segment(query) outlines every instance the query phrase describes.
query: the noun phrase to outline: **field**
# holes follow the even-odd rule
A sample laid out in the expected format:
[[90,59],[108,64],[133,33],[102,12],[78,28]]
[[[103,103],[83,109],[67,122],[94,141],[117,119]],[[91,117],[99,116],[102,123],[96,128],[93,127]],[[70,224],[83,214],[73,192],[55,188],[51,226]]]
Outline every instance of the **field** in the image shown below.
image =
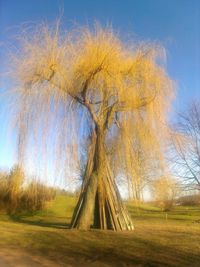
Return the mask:
[[68,228],[71,216],[76,201],[73,197],[59,196],[53,202],[49,203],[46,209],[33,215],[27,214],[9,217],[2,213],[0,217],[0,267],[25,267],[50,266],[80,267],[105,267],[112,266],[116,267],[137,266],[187,266],[196,267],[200,266],[200,224],[198,221],[200,218],[200,207],[185,207],[177,206],[171,211],[167,213],[161,212],[158,208],[147,205],[136,206],[129,203],[128,207],[134,221],[135,231],[131,232],[123,232],[117,233],[110,231],[100,231],[96,230],[84,231],[71,230]]

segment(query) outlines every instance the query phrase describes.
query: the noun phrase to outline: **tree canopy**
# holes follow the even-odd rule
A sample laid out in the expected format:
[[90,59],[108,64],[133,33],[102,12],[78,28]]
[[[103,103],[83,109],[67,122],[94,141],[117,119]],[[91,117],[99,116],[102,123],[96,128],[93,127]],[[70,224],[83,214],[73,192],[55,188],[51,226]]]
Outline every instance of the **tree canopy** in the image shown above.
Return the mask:
[[[58,23],[55,27],[51,28],[46,25],[39,25],[32,33],[24,32],[20,38],[20,51],[13,59],[15,74],[19,87],[18,91],[20,112],[18,117],[21,125],[20,132],[27,132],[29,127],[39,130],[39,121],[43,118],[43,125],[46,130],[41,133],[48,135],[47,131],[50,121],[58,115],[56,126],[68,128],[75,124],[75,128],[80,126],[76,117],[87,118],[88,125],[92,128],[94,123],[102,124],[105,129],[115,125],[115,133],[120,132],[120,127],[124,132],[123,139],[126,143],[128,139],[136,137],[138,142],[144,146],[151,147],[153,142],[159,146],[158,137],[166,131],[165,122],[166,116],[173,94],[173,84],[160,61],[164,54],[164,48],[155,44],[141,42],[129,43],[123,42],[111,28],[104,28],[96,24],[93,30],[86,28],[80,28],[67,32],[61,33]],[[64,113],[69,113],[71,108],[70,120],[65,118]],[[62,130],[56,132],[61,135]]]
[[[20,158],[24,157],[28,143],[36,144],[36,137],[43,138],[37,145],[40,149],[41,145],[53,147],[54,151],[54,158],[61,169],[65,169],[67,150],[74,161],[80,161],[80,156],[85,146],[85,165],[82,177],[84,181],[89,181],[95,171],[98,177],[109,176],[108,172],[114,173],[113,178],[123,175],[129,184],[141,177],[142,170],[152,174],[163,170],[164,166],[162,145],[167,132],[166,117],[174,92],[173,83],[166,72],[161,60],[165,54],[164,48],[158,45],[147,42],[124,42],[110,27],[104,28],[96,24],[93,29],[86,27],[64,32],[60,30],[59,23],[55,27],[51,28],[46,25],[41,25],[31,33],[25,32],[20,39],[20,50],[13,61],[15,77],[18,82],[18,102],[19,150]],[[98,178],[98,192],[102,194],[100,183],[104,178]],[[109,162],[109,168],[104,162]],[[105,196],[109,197],[108,191]],[[80,168],[80,164],[75,167]]]

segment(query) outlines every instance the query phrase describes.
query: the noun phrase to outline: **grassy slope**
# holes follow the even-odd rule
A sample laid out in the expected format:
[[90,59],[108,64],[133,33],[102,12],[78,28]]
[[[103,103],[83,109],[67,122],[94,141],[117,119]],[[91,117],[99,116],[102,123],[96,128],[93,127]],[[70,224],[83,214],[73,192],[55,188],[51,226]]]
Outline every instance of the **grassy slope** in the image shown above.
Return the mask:
[[144,205],[137,207],[129,204],[129,210],[133,217],[135,224],[135,231],[131,232],[115,233],[111,231],[106,231],[102,232],[95,230],[86,232],[67,229],[75,202],[74,198],[59,196],[54,202],[49,204],[46,210],[33,216],[26,216],[16,217],[11,219],[5,215],[0,215],[0,250],[5,248],[13,250],[13,248],[25,251],[32,255],[38,255],[46,259],[52,260],[53,266],[80,266],[84,267],[93,266],[152,266],[200,266],[200,224],[193,222],[200,218],[200,207],[176,207],[173,211],[169,212],[167,218],[165,213],[160,212],[157,208]]

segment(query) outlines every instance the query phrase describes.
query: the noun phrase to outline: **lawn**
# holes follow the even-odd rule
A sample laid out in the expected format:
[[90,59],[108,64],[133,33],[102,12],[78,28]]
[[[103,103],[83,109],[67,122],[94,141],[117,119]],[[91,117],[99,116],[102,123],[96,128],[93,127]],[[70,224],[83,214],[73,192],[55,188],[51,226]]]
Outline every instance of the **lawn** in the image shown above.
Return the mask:
[[97,230],[83,231],[71,230],[68,228],[73,209],[76,201],[73,197],[59,196],[54,201],[48,204],[45,210],[33,215],[27,214],[10,217],[2,213],[0,217],[0,267],[44,266],[87,267],[105,267],[112,266],[116,267],[135,266],[200,266],[200,223],[197,222],[200,218],[200,207],[184,207],[178,206],[168,213],[162,212],[157,208],[146,204],[138,206],[129,203],[128,208],[134,221],[135,231],[131,232],[122,232],[118,233],[111,231],[101,231]]

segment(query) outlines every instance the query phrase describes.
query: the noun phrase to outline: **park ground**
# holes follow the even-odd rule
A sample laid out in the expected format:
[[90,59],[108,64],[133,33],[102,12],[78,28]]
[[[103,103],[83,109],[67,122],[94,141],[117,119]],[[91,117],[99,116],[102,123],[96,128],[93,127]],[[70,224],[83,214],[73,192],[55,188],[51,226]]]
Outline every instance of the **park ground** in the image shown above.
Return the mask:
[[168,212],[162,212],[159,208],[146,204],[134,205],[129,202],[128,207],[134,222],[135,230],[131,232],[120,232],[92,230],[88,231],[69,230],[69,224],[76,199],[68,196],[57,196],[55,200],[49,203],[44,211],[37,212],[36,214],[23,214],[16,216],[8,216],[2,212],[0,215],[0,267],[62,267],[115,267],[150,266],[175,266],[200,267],[200,206],[194,206],[186,207],[184,206],[177,206]]

